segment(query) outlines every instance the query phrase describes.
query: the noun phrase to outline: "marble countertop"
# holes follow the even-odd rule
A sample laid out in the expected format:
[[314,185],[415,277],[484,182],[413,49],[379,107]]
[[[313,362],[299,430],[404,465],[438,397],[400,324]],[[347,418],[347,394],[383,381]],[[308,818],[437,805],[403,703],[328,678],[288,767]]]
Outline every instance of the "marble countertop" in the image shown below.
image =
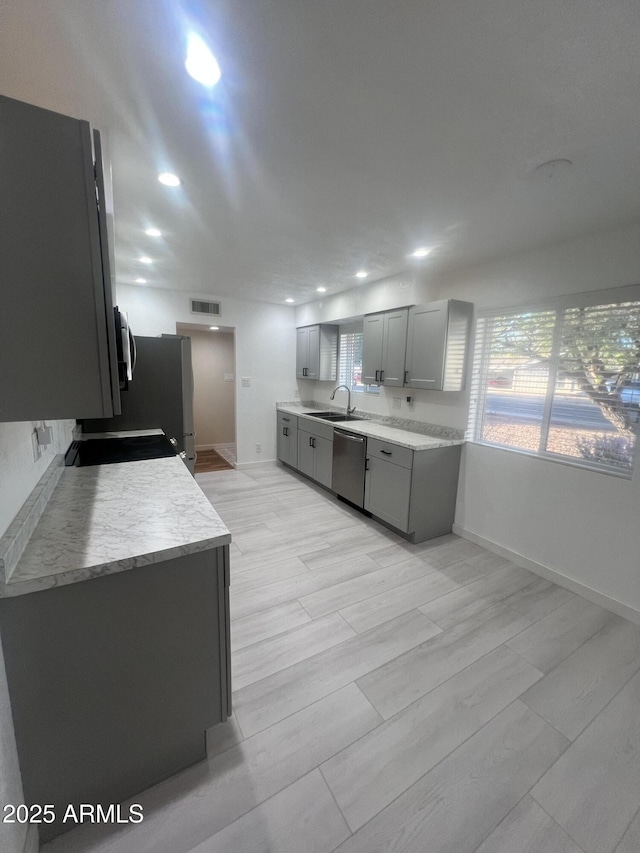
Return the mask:
[[19,560],[7,579],[0,577],[0,597],[14,596],[114,573],[221,546],[231,541],[232,536],[178,456],[158,459],[76,468],[65,468]]
[[[438,436],[432,436],[413,431],[395,424],[390,424],[367,418],[362,420],[348,421],[323,421],[317,418],[307,418],[311,421],[326,423],[331,423],[334,427],[347,429],[351,432],[374,438],[417,451],[464,444],[464,439],[451,439]],[[303,417],[314,412],[330,410],[300,405],[282,404],[278,403],[276,410]]]

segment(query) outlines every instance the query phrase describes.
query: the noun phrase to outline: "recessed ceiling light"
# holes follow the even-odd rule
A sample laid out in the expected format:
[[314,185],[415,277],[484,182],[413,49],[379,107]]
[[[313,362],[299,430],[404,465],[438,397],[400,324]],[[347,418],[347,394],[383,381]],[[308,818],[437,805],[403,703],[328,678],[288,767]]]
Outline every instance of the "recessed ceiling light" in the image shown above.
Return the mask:
[[145,233],[149,236],[155,237],[159,237],[162,236],[161,232],[160,230],[156,228],[150,227],[145,230]]
[[150,257],[146,256],[142,256],[137,260],[142,263],[147,264],[151,264],[152,263],[152,259]]
[[205,42],[197,35],[193,33],[187,37],[187,54],[185,65],[187,71],[193,79],[207,87],[212,87],[220,80],[221,72],[217,61]]
[[363,270],[359,270],[355,275],[356,278],[363,279],[367,277],[369,273]]
[[216,331],[220,329],[219,328],[218,326],[210,326],[210,330]]
[[284,301],[288,303],[293,303],[294,301],[294,299],[290,298],[288,298]]
[[163,184],[167,186],[174,187],[180,186],[181,182],[178,176],[172,173],[164,172],[158,175],[158,180]]
[[146,284],[147,282],[148,281],[144,278],[139,277],[135,279],[135,283],[142,284]]
[[318,287],[317,290],[317,292],[321,292],[322,293],[326,292],[326,288],[324,287]]
[[431,249],[424,247],[418,247],[411,255],[412,257],[421,258],[426,257],[430,253]]

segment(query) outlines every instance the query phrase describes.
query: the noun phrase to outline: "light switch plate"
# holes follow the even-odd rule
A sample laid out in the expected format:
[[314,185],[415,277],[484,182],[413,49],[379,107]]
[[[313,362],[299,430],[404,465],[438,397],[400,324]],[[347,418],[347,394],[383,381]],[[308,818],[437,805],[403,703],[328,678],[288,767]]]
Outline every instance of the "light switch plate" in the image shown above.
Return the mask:
[[244,387],[250,387],[251,385],[251,378],[249,377],[242,377],[241,380],[241,386]]

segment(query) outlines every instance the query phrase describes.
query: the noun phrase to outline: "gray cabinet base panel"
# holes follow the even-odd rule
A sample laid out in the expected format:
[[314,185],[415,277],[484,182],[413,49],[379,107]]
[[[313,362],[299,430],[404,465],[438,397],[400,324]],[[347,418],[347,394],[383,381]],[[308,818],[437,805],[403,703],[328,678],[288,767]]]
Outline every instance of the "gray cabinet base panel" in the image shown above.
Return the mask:
[[[52,803],[60,818],[68,804],[88,803],[108,805],[122,801],[205,757],[205,730],[228,717],[226,649],[226,626],[221,624],[225,603],[225,546],[125,572],[35,593],[0,600],[0,627],[26,803]],[[42,843],[73,827],[58,822],[39,826]]]

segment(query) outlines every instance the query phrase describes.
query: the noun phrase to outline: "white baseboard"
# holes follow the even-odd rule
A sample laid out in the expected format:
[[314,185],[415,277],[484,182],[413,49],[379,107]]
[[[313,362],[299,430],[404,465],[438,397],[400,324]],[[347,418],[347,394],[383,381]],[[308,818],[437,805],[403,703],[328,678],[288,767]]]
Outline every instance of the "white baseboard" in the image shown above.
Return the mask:
[[578,581],[544,565],[532,560],[521,554],[483,537],[454,523],[453,531],[456,535],[475,543],[497,555],[509,560],[515,564],[559,585],[616,614],[636,624],[640,624],[640,611]]
[[252,462],[236,463],[235,466],[237,470],[244,470],[259,467],[263,467],[269,465],[273,465],[276,460],[272,459],[273,460],[256,461]]

